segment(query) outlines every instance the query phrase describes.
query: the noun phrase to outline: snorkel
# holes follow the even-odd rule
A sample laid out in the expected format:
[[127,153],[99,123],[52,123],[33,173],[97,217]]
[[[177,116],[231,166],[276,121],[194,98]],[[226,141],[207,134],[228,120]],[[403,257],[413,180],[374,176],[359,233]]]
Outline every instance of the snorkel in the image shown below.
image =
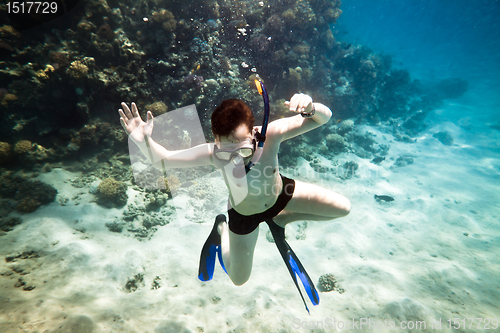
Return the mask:
[[260,95],[262,95],[264,103],[264,117],[262,125],[261,132],[260,133],[256,132],[256,137],[258,141],[257,147],[253,157],[249,163],[245,167],[246,173],[248,173],[256,164],[260,158],[262,154],[268,125],[270,112],[269,103],[269,98],[265,87],[263,83],[260,79],[255,79],[255,84]]

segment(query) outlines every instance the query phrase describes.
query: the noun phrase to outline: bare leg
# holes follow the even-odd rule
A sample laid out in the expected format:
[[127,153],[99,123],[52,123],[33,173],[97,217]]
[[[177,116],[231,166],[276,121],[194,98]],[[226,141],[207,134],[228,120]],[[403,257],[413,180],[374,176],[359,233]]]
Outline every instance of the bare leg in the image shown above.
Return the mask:
[[228,223],[222,223],[219,227],[219,232],[221,235],[221,248],[224,265],[229,276],[235,285],[243,285],[249,278],[251,273],[253,261],[253,256],[256,243],[258,236],[259,228],[248,234],[244,235],[238,235],[229,230]]
[[[275,223],[282,227],[291,222],[301,220],[322,221],[331,220],[349,214],[350,208],[350,203],[348,199],[337,193],[322,188],[316,185],[296,181],[295,190],[291,199],[283,211],[274,218]],[[242,285],[247,281],[251,274],[254,251],[258,236],[258,228],[249,234],[245,235],[238,235],[229,230],[228,223],[222,223],[219,227],[219,232],[221,236],[222,255],[224,264],[230,278],[235,285]]]
[[274,218],[275,223],[283,227],[287,224],[292,222],[299,221],[326,221],[331,220],[334,218],[324,216],[302,213],[295,213],[284,211],[282,211],[279,215]]
[[288,203],[284,210],[274,218],[275,223],[282,227],[291,222],[300,220],[323,221],[331,220],[336,218],[345,216],[349,214],[351,205],[349,200],[343,196],[339,194],[312,184],[305,183],[300,181],[295,181],[295,189],[292,198]]

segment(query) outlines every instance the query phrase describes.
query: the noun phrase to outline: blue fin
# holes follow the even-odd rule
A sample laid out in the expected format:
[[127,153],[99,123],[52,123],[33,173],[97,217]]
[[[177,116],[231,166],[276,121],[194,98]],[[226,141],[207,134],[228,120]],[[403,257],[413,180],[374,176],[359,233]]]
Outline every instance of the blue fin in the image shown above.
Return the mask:
[[215,266],[216,256],[218,255],[220,263],[226,274],[227,272],[223,264],[221,249],[221,239],[217,229],[218,229],[219,224],[226,221],[226,216],[223,214],[221,214],[216,217],[215,222],[213,228],[202,249],[200,257],[199,269],[198,278],[202,281],[207,281],[212,280]]
[[265,221],[268,224],[276,245],[284,261],[295,284],[304,303],[306,310],[310,313],[297,281],[297,276],[299,277],[313,305],[319,305],[319,295],[313,283],[300,261],[291,248],[285,239],[284,228],[279,226],[271,219]]
[[206,242],[201,254],[198,278],[202,281],[207,281],[212,280],[215,266],[215,259],[217,251],[217,246],[213,244],[206,244]]
[[294,252],[290,249],[289,258],[289,262],[295,274],[298,275],[313,305],[319,305],[319,295],[313,283],[302,265],[299,260],[296,256]]

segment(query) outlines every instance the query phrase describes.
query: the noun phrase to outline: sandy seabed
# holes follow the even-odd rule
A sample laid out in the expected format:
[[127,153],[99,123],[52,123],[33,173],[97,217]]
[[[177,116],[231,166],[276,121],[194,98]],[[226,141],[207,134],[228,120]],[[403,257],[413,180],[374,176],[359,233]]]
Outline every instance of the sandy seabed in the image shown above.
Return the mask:
[[[123,209],[109,209],[98,206],[87,189],[74,189],[68,181],[79,176],[59,169],[38,177],[58,189],[58,201],[22,216],[24,222],[0,238],[0,332],[310,332],[333,331],[340,328],[362,332],[387,331],[494,332],[493,319],[500,320],[500,292],[498,278],[500,274],[500,183],[499,132],[485,126],[474,133],[447,122],[428,128],[414,144],[398,142],[382,128],[364,127],[359,130],[374,132],[378,143],[390,145],[389,155],[378,166],[354,155],[339,156],[359,164],[356,177],[346,181],[308,171],[305,161],[300,162],[303,174],[293,175],[297,179],[316,183],[342,193],[352,201],[352,211],[347,217],[327,222],[300,222],[287,226],[288,241],[316,283],[322,274],[333,273],[344,292],[320,293],[320,306],[309,305],[312,314],[307,313],[275,245],[266,240],[267,226],[262,224],[255,252],[252,276],[244,286],[234,286],[218,264],[212,281],[202,282],[197,279],[200,250],[213,225],[213,219],[227,199],[224,188],[219,191],[220,202],[205,202],[198,214],[206,217],[203,224],[191,222],[193,206],[181,195],[170,204],[177,208],[177,216],[171,223],[160,227],[149,241],[139,241],[131,234],[110,232],[105,224],[122,216]],[[431,135],[445,129],[456,139],[451,147],[444,145]],[[140,273],[145,279],[135,292],[127,292],[126,283]],[[401,155],[413,157],[413,164],[394,168],[394,161]],[[394,202],[376,202],[374,194],[393,196]],[[138,192],[129,189],[129,202],[137,201]],[[206,178],[217,187],[224,187],[219,178]],[[161,287],[153,290],[155,278]]]

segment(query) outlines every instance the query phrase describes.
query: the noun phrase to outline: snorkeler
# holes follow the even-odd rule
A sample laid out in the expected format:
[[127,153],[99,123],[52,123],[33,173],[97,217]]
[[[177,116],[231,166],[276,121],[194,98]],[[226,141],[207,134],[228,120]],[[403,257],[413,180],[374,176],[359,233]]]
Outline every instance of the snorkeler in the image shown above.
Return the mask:
[[[212,130],[216,143],[209,143],[182,150],[168,151],[152,139],[153,119],[152,113],[148,110],[146,123],[140,117],[136,106],[133,102],[130,109],[125,102],[119,111],[120,121],[127,134],[154,166],[174,168],[213,165],[221,170],[229,192],[228,212],[229,222],[223,214],[217,216],[212,232],[203,247],[200,263],[199,278],[204,281],[212,279],[216,254],[218,254],[220,263],[234,284],[240,286],[248,280],[252,270],[253,256],[261,222],[266,222],[269,226],[279,250],[300,293],[295,274],[300,278],[313,304],[319,304],[319,297],[313,283],[284,238],[284,229],[287,224],[298,220],[326,221],[345,216],[350,213],[350,201],[342,195],[315,185],[283,177],[278,171],[278,152],[280,143],[325,124],[332,115],[331,109],[320,103],[313,103],[312,98],[304,94],[296,94],[286,103],[290,111],[299,114],[286,118],[279,119],[267,124],[269,112],[267,108],[262,128],[254,126],[254,117],[251,110],[243,101],[236,99],[225,100],[214,111],[211,117]],[[261,85],[259,91],[264,97],[265,107],[269,107],[264,85],[259,81]]]

